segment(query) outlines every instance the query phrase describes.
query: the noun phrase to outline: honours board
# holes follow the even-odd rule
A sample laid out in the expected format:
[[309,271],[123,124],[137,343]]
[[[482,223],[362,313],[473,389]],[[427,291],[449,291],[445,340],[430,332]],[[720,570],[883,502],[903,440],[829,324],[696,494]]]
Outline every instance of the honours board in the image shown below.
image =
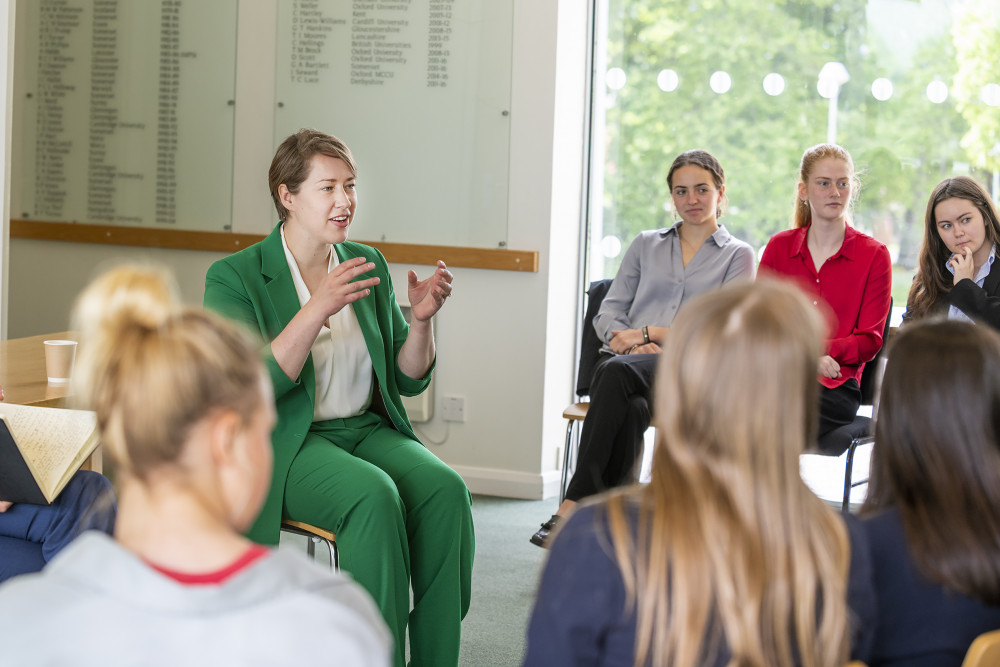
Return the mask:
[[[261,146],[255,154],[269,153],[284,137],[302,127],[314,127],[338,136],[351,147],[359,167],[359,207],[352,238],[399,243],[500,248],[506,247],[513,0],[40,0],[18,3],[16,21],[11,217],[31,220],[213,231],[258,231],[273,223],[273,210],[261,211],[262,221],[233,220],[233,199],[266,188],[267,163],[235,170],[261,177],[234,184],[234,146]],[[255,37],[265,29],[275,40],[259,44],[275,65],[256,85],[237,91],[237,51],[260,38],[239,35],[250,24]],[[242,130],[233,122],[237,107],[270,121],[272,136]]]
[[276,90],[275,144],[302,127],[312,127],[340,137],[351,149],[358,166],[358,210],[351,237],[382,241],[498,248],[506,246],[513,0],[279,0]]
[[219,231],[231,228],[233,120],[237,0],[162,0],[139,2],[112,0],[39,0],[18,4],[15,63],[15,120],[11,217],[50,221],[129,225],[183,226],[188,229]]

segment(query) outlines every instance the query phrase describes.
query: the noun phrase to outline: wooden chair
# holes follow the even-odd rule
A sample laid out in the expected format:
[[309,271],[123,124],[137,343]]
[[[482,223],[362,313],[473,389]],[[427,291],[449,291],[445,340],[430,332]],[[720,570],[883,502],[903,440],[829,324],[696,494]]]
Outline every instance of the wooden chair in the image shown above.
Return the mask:
[[969,649],[962,664],[962,667],[993,667],[1000,664],[1000,630],[994,630],[980,635],[974,640]]
[[336,535],[330,531],[302,522],[290,520],[282,520],[280,527],[282,531],[306,537],[307,541],[307,553],[309,557],[315,560],[315,545],[321,541],[325,543],[329,552],[331,569],[339,572],[339,552],[336,542]]
[[[591,283],[587,291],[588,303],[582,325],[580,351],[576,389],[577,397],[589,396],[589,385],[593,370],[599,358],[602,342],[597,336],[592,323],[611,284],[613,279],[603,279]],[[559,502],[563,502],[569,478],[570,461],[575,458],[573,450],[574,438],[574,427],[585,419],[590,403],[585,401],[578,401],[568,406],[563,413],[563,418],[567,420],[566,440],[563,455]]]
[[867,667],[866,663],[865,663],[861,661],[852,661],[845,666],[848,667]]

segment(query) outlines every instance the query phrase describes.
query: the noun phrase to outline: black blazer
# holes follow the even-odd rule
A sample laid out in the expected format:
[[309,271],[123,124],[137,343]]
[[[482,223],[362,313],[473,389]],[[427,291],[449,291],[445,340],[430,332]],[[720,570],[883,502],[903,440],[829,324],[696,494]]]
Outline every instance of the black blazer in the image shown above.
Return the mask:
[[[939,296],[934,310],[946,316],[950,306],[953,305],[960,309],[973,320],[979,323],[985,323],[996,329],[1000,329],[1000,255],[994,261],[982,287],[977,286],[974,281],[967,279],[962,280],[946,293]],[[909,303],[903,317],[904,322],[909,321]]]

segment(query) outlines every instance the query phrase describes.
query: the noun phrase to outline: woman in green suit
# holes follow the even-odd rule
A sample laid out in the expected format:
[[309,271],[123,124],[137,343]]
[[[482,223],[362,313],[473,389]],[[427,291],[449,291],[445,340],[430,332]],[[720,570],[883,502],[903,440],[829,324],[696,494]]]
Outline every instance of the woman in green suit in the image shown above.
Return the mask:
[[[278,421],[273,433],[274,473],[268,498],[249,535],[259,542],[276,544],[282,517],[302,521],[334,531],[342,550],[341,566],[372,594],[395,638],[396,665],[402,665],[408,618],[411,665],[458,665],[461,621],[469,608],[474,542],[470,495],[462,479],[417,441],[400,398],[425,390],[436,358],[431,320],[451,293],[452,275],[441,261],[432,276],[422,281],[410,270],[408,288],[412,324],[407,324],[396,301],[386,261],[376,249],[346,240],[357,208],[356,167],[349,148],[333,136],[304,129],[281,143],[269,169],[269,187],[281,222],[263,241],[213,264],[206,277],[205,306],[259,331],[266,343],[265,356],[275,393]],[[412,583],[413,609],[409,610],[409,588]]]

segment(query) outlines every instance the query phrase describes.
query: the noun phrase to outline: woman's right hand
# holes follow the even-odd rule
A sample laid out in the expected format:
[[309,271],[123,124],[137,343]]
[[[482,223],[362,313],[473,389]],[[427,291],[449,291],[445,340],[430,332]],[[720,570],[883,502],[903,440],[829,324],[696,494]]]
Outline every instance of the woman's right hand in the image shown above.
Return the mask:
[[949,262],[954,271],[953,284],[957,285],[962,279],[967,279],[974,280],[976,268],[974,264],[973,253],[968,247],[963,247],[961,254],[957,253],[952,256]]
[[829,355],[824,355],[819,360],[818,373],[823,376],[832,379],[836,379],[841,376],[839,363]]
[[640,329],[628,329],[626,330],[613,330],[611,339],[608,343],[611,350],[616,354],[628,354],[633,347],[644,344],[644,338]]
[[367,261],[363,256],[340,262],[333,270],[328,273],[310,299],[309,304],[315,303],[314,307],[321,308],[325,320],[337,313],[346,306],[370,295],[372,287],[379,284],[381,280],[377,277],[360,280],[355,279],[375,269],[375,264]]

